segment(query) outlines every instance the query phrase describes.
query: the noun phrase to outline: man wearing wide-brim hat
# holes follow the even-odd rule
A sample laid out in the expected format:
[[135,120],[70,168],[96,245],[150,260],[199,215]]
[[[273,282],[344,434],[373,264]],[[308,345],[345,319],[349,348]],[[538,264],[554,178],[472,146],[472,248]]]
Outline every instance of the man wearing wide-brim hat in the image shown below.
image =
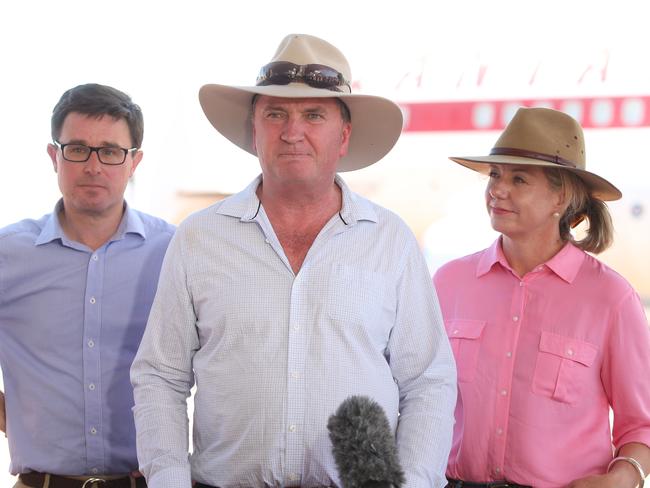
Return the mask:
[[[345,399],[353,395],[368,396],[382,407],[395,434],[406,487],[442,487],[450,443],[456,394],[455,368],[428,272],[414,236],[400,218],[350,191],[338,173],[372,165],[388,153],[398,139],[403,122],[399,107],[384,98],[351,94],[349,64],[337,48],[319,38],[292,34],[283,40],[271,62],[261,69],[255,87],[203,86],[199,100],[210,122],[226,138],[258,158],[263,172],[244,190],[192,216],[182,224],[167,256],[146,334],[132,369],[140,465],[151,487],[189,487],[192,478],[198,487],[341,486],[341,482],[327,430],[328,419]],[[195,381],[194,451],[188,460],[186,398]],[[400,476],[386,481],[402,486]]]

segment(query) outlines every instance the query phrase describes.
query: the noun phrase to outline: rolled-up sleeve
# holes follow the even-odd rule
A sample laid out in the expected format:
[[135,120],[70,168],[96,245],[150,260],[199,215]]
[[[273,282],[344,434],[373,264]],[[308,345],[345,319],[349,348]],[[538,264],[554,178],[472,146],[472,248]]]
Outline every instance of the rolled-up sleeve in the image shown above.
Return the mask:
[[131,369],[131,381],[133,385],[135,402],[134,413],[137,436],[137,449],[140,468],[145,475],[150,488],[189,488],[191,484],[191,474],[189,461],[187,400],[194,382],[192,367],[193,356],[199,345],[195,315],[187,282],[183,254],[183,233],[179,231],[171,242],[163,264],[157,292],[141,344]]
[[395,323],[389,344],[390,364],[393,375],[398,383],[400,395],[400,413],[397,432],[397,440],[400,459],[406,475],[406,487],[442,487],[446,486],[445,472],[451,444],[457,391],[455,363],[444,327],[438,300],[423,258],[414,240],[405,253],[406,259],[397,292],[398,301]]
[[611,312],[609,340],[605,352],[602,370],[602,381],[614,413],[613,442],[617,449],[630,442],[637,442],[650,446],[650,383],[647,379],[647,375],[650,370],[650,332],[645,314],[638,295],[632,289],[622,300],[618,307]]

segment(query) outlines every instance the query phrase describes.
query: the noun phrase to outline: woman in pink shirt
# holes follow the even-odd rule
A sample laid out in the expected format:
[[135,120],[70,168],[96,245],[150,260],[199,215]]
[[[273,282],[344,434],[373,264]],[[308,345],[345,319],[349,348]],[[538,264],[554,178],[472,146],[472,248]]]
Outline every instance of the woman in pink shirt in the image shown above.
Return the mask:
[[[585,170],[584,138],[580,125],[565,113],[543,108],[521,108],[506,128],[488,157],[451,157],[453,161],[490,176],[484,196],[491,224],[502,235],[490,248],[451,262],[439,269],[434,278],[448,334],[457,361],[459,389],[454,436],[447,472],[450,487],[511,486],[558,487],[640,487],[650,464],[650,331],[639,297],[626,280],[586,252],[598,253],[609,247],[614,233],[605,201],[621,198],[621,192],[605,179]],[[570,230],[583,220],[589,224],[585,237],[576,241]],[[614,421],[610,430],[610,407]]]

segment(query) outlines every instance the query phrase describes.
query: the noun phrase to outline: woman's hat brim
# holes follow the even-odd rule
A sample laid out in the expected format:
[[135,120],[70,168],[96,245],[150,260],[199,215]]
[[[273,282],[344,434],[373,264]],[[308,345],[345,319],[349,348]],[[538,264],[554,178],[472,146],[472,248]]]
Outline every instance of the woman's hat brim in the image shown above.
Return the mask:
[[300,82],[286,85],[252,86],[254,87],[206,84],[199,90],[199,99],[203,110],[209,121],[224,137],[251,154],[256,155],[253,142],[251,118],[252,100],[255,95],[263,95],[282,98],[338,98],[345,103],[351,113],[352,129],[347,155],[340,159],[337,170],[342,172],[356,170],[370,165],[380,160],[390,151],[399,138],[403,124],[402,110],[393,102],[385,98],[369,95],[342,93],[324,89],[313,88]]
[[449,157],[449,159],[468,168],[483,174],[489,174],[489,165],[500,164],[525,165],[543,167],[550,167],[570,171],[582,179],[590,190],[590,194],[595,198],[605,201],[613,201],[622,198],[622,192],[611,183],[605,179],[595,174],[588,171],[568,166],[560,165],[547,161],[517,156],[497,155],[492,156],[466,157]]

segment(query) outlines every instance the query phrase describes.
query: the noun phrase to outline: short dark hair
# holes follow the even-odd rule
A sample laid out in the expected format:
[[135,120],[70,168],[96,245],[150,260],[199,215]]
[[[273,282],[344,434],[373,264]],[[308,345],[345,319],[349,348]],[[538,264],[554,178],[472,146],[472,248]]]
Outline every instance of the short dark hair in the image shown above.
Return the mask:
[[98,118],[108,115],[117,120],[123,119],[128,123],[132,147],[140,148],[143,140],[144,125],[142,112],[139,106],[133,102],[128,95],[112,87],[93,83],[76,86],[67,90],[62,96],[54,108],[51,120],[51,133],[53,140],[58,140],[66,117],[69,113],[74,112]]

